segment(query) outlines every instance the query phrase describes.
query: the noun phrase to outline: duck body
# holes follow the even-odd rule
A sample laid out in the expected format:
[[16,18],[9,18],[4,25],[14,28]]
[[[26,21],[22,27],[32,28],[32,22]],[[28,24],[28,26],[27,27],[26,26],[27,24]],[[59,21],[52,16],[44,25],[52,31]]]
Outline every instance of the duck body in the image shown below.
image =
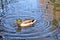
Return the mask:
[[21,28],[30,27],[37,21],[33,19],[24,19],[26,20],[22,20],[21,22],[16,20],[17,22],[18,27],[23,27]]
[[19,25],[23,28],[28,27],[30,27],[37,21],[35,20],[29,19],[27,20],[23,20],[21,24]]

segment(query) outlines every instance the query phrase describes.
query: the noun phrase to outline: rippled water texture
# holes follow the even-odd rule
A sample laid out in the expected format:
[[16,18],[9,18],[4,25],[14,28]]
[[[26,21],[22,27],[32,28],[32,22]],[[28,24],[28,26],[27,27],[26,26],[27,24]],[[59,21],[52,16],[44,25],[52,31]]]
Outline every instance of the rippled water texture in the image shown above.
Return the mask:
[[[39,8],[37,1],[38,0],[31,1],[33,0],[23,0],[25,1],[21,0],[16,0],[16,2],[11,1],[13,2],[11,4],[11,2],[7,5],[6,9],[7,7],[7,11],[5,15],[6,17],[3,18],[3,19],[5,23],[4,22],[4,27],[3,28],[8,31],[4,32],[2,32],[2,34],[5,38],[5,40],[10,39],[8,40],[12,40],[16,39],[14,40],[23,39],[29,40],[27,39],[33,40],[34,38],[34,40],[38,38],[40,40],[39,38],[47,36],[50,34],[54,33],[56,30],[54,29],[53,31],[53,28],[51,32],[51,28],[53,27],[50,21],[44,20],[44,14],[43,16],[44,12],[44,11],[41,7]],[[16,19],[17,18],[25,19],[28,18],[33,18],[37,20],[34,26],[34,27],[29,28],[25,29],[22,29],[21,32],[16,32],[16,30],[14,26],[13,28],[14,25],[13,24]]]

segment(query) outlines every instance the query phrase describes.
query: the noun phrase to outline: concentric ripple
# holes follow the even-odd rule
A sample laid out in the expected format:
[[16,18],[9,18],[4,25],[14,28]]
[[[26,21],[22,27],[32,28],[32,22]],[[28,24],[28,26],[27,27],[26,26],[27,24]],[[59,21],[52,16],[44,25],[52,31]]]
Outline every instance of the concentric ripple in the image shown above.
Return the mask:
[[[53,27],[51,24],[51,22],[45,20],[39,19],[33,17],[27,16],[8,16],[5,18],[4,19],[6,23],[5,23],[3,28],[8,31],[4,32],[2,32],[2,35],[8,38],[13,39],[31,39],[38,38],[42,37],[47,36],[50,34],[51,34],[57,30],[49,31],[51,30],[47,30],[51,27]],[[33,18],[37,20],[34,26],[30,28],[20,30],[22,31],[20,32],[16,32],[16,30],[14,26],[13,28],[13,23],[16,18],[26,19],[27,18]]]

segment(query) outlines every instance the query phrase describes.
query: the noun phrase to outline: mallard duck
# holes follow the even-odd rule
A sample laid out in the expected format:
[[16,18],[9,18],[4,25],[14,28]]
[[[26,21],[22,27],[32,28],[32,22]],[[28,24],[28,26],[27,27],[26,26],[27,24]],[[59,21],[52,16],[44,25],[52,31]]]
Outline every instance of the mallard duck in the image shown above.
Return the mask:
[[16,22],[19,28],[20,27],[24,28],[27,27],[31,27],[36,21],[37,20],[31,19],[27,19],[20,21],[22,20],[17,19]]
[[27,28],[32,27],[32,25],[37,21],[33,19],[23,19],[25,20],[16,19],[16,20],[15,24],[16,23],[18,27],[17,30],[17,32],[21,31],[22,28]]

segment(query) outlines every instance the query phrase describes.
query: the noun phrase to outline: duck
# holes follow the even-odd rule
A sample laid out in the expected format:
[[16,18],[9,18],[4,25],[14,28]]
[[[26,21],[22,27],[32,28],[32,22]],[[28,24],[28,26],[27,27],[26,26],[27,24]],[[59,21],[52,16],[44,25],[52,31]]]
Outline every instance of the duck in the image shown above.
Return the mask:
[[26,19],[22,20],[16,19],[17,26],[23,28],[27,28],[25,27],[29,28],[27,27],[32,27],[32,25],[37,21],[33,19]]

